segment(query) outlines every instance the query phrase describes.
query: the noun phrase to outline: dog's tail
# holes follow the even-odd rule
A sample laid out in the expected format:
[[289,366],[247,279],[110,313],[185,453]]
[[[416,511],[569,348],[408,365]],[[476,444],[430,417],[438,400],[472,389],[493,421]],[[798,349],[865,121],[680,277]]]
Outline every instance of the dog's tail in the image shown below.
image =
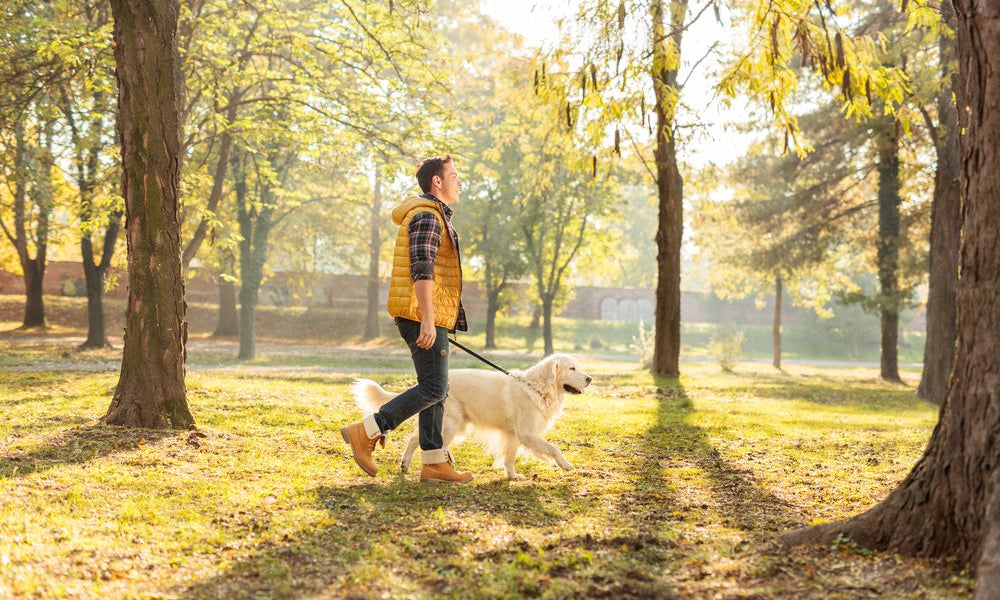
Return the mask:
[[364,379],[356,379],[350,388],[357,405],[366,415],[375,412],[398,394],[386,391],[378,384],[372,380]]

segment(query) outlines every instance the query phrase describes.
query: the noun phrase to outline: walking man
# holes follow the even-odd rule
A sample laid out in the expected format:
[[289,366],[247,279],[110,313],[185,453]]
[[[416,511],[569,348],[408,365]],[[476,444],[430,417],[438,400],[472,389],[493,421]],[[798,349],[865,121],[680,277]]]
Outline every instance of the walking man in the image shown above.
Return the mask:
[[406,200],[392,211],[392,220],[399,226],[393,260],[388,306],[401,336],[409,345],[418,383],[382,406],[378,412],[365,416],[361,422],[343,428],[341,432],[359,466],[372,477],[378,472],[371,455],[380,442],[384,449],[387,433],[418,412],[419,440],[422,460],[421,481],[469,482],[473,474],[455,470],[449,450],[443,446],[442,431],[444,404],[448,391],[448,331],[467,331],[467,321],[461,301],[462,277],[458,237],[451,223],[452,205],[459,200],[462,185],[450,155],[426,158],[418,168],[416,176],[423,194]]

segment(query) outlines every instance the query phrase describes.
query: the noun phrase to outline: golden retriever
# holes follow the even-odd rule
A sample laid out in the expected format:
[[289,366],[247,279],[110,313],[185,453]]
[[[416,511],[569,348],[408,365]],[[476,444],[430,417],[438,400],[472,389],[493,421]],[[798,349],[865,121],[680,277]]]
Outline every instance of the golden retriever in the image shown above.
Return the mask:
[[[514,463],[521,446],[542,458],[551,459],[564,470],[573,470],[572,466],[555,446],[541,436],[553,425],[563,406],[564,393],[581,394],[593,379],[580,369],[578,361],[570,355],[554,353],[523,372],[513,371],[511,377],[500,372],[480,369],[457,369],[449,372],[449,390],[445,403],[442,436],[445,447],[471,429],[493,454],[495,467],[505,467],[508,478],[522,478],[515,470]],[[386,391],[372,380],[357,379],[351,388],[356,402],[363,411],[373,412],[398,394]],[[402,472],[407,471],[419,443],[416,431],[410,438],[400,464]]]

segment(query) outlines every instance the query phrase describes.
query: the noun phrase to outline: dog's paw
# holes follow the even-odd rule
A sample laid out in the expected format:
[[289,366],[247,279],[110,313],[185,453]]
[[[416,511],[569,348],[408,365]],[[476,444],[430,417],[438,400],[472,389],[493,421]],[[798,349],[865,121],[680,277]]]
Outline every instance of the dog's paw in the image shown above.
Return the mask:
[[576,469],[570,463],[566,462],[564,464],[560,464],[560,466],[563,470],[568,471],[572,471]]
[[523,480],[527,478],[523,475],[519,473],[514,473],[512,474],[508,474],[508,479],[511,480]]
[[404,474],[408,472],[409,464],[410,463],[406,461],[402,461],[400,464],[400,472]]

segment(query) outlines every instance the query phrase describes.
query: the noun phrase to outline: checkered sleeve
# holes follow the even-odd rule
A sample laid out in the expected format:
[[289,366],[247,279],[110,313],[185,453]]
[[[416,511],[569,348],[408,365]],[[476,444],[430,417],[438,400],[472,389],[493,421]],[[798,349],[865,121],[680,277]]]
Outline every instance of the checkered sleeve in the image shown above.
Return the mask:
[[411,276],[413,281],[424,280],[433,280],[433,272],[436,255],[441,240],[442,230],[437,218],[432,212],[422,212],[415,215],[410,222],[408,230],[410,243],[409,247]]

